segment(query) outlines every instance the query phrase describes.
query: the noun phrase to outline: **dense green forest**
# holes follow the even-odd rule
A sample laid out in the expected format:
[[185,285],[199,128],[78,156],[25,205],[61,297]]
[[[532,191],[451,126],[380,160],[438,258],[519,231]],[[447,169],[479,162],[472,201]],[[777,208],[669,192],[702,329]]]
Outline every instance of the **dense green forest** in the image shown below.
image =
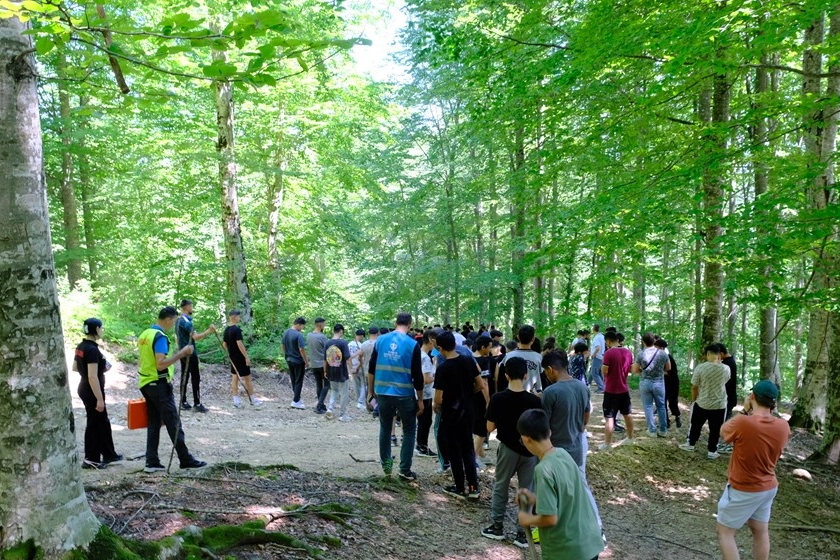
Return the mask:
[[[30,17],[39,66],[41,115],[53,245],[66,328],[90,313],[105,318],[108,337],[127,346],[159,307],[189,297],[197,301],[201,320],[218,321],[230,306],[243,307],[258,358],[279,360],[277,337],[296,315],[320,315],[355,326],[390,320],[398,309],[411,311],[421,323],[494,323],[510,334],[517,324],[533,323],[541,334],[567,339],[591,322],[617,325],[632,337],[651,329],[666,337],[683,364],[691,366],[704,342],[723,340],[740,361],[743,388],[763,376],[781,380],[784,398],[796,401],[793,423],[819,431],[826,425],[826,399],[840,396],[838,361],[829,359],[838,301],[838,213],[835,171],[837,116],[840,99],[840,5],[825,1],[586,2],[409,0],[406,4],[303,0],[292,3],[193,1],[115,2],[2,2],[3,10]],[[360,70],[359,61],[389,47],[401,79],[379,80]],[[394,18],[404,22],[394,47],[376,35]]]

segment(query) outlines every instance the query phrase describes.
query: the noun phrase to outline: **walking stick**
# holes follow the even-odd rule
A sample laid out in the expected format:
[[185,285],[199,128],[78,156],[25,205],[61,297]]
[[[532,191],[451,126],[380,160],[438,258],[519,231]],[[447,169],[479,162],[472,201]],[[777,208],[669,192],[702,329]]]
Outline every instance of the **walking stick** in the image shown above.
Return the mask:
[[[530,554],[532,560],[539,560],[530,527],[526,527],[525,529],[527,541],[529,546]],[[519,511],[523,512],[527,512],[530,506],[528,498],[526,494],[519,494],[518,499]]]
[[220,337],[219,338],[218,332],[214,332],[216,338],[222,348],[226,360],[230,365],[234,371],[240,384],[241,384],[247,395],[249,400],[249,403],[253,405],[252,397],[239,374],[238,370],[235,365],[230,358],[228,352],[225,348]]

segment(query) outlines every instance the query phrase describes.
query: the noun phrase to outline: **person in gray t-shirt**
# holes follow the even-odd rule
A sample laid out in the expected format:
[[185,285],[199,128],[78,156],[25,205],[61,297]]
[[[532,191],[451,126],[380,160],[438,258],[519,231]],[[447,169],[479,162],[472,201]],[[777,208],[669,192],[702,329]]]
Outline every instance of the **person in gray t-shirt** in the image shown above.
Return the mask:
[[317,414],[326,414],[327,408],[324,401],[329,391],[329,380],[326,378],[324,366],[325,358],[325,349],[328,339],[323,333],[325,323],[325,319],[318,317],[314,323],[314,330],[306,336],[306,345],[309,356],[310,366],[311,371],[316,383],[316,393],[318,400],[315,411]]
[[289,370],[293,391],[293,400],[290,407],[297,409],[303,409],[306,407],[301,400],[301,394],[305,368],[309,366],[306,350],[306,343],[301,331],[307,320],[301,316],[295,319],[293,326],[285,331],[281,343],[281,351],[284,355]]

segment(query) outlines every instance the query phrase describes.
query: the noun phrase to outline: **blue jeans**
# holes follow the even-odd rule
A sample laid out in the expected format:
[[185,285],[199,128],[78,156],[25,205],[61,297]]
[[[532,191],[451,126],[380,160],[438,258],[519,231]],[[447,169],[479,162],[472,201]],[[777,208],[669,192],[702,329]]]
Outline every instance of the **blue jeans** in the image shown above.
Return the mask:
[[667,432],[667,417],[665,403],[665,386],[664,379],[641,379],[640,384],[640,391],[646,420],[649,432],[654,433],[657,431],[654,421],[654,417],[653,408],[655,404],[659,422],[659,431],[663,432]]
[[589,381],[590,383],[594,379],[596,383],[598,391],[603,392],[605,388],[605,383],[601,369],[603,363],[603,359],[592,357],[591,360],[591,365]]
[[383,463],[392,457],[391,440],[391,429],[394,417],[398,411],[402,423],[403,437],[401,446],[399,471],[407,475],[411,470],[416,438],[417,405],[414,397],[400,397],[376,394],[379,411],[380,430],[379,437],[380,460]]

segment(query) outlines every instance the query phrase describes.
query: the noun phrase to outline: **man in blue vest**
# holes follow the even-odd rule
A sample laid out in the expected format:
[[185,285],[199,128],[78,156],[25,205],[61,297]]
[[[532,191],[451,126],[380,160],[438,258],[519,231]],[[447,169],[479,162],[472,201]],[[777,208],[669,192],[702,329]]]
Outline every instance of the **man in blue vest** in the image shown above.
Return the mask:
[[408,333],[412,323],[412,316],[407,313],[399,313],[396,318],[396,326],[394,330],[378,338],[372,354],[368,371],[368,382],[370,394],[378,400],[380,426],[379,443],[381,464],[386,475],[391,475],[393,468],[393,458],[391,454],[391,426],[397,412],[402,420],[403,436],[398,477],[409,482],[417,479],[417,475],[411,469],[415,444],[417,416],[422,414],[424,407],[422,395],[424,382],[421,365],[421,347]]

